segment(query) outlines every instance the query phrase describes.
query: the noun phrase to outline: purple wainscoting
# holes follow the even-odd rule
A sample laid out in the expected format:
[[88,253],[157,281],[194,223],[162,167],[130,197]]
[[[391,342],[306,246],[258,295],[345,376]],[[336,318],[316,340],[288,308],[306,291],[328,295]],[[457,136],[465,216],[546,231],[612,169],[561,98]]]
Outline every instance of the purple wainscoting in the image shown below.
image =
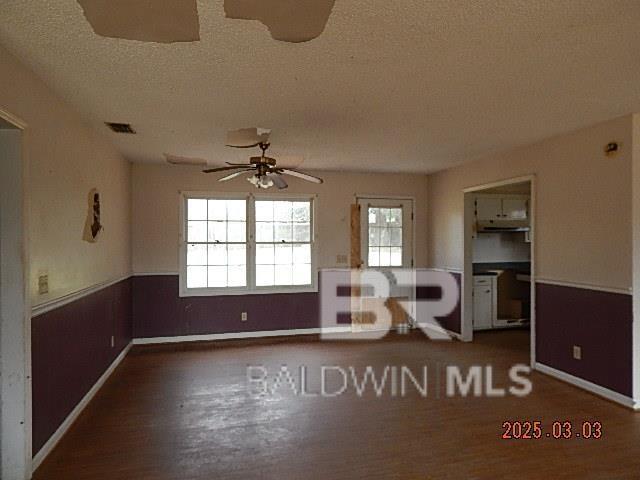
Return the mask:
[[[175,275],[149,275],[133,277],[133,300],[134,338],[145,338],[261,331],[320,328],[320,301],[318,293],[253,294],[194,297],[179,297],[179,277]],[[459,333],[461,332],[460,301],[455,310],[449,315],[440,319],[444,328]],[[439,298],[441,293],[439,288],[425,287],[417,287],[417,298]],[[337,296],[347,296],[351,293],[349,287],[338,287]],[[336,324],[350,324],[349,314],[340,315]],[[240,320],[242,312],[247,312],[248,319],[245,323]],[[460,286],[461,277],[458,273],[452,274]]]
[[[461,326],[462,321],[461,310],[461,274],[459,273],[449,272],[455,279],[458,285],[459,295],[457,304],[454,310],[449,315],[439,318],[440,325],[445,329],[451,332],[461,334],[462,329]],[[441,288],[436,286],[424,286],[418,285],[416,288],[416,298],[419,302],[420,299],[427,300],[433,300],[441,298],[442,294]]]
[[[229,333],[277,330],[319,328],[319,296],[316,292],[304,293],[228,295],[196,297],[179,297],[179,277],[175,275],[134,276],[133,283],[133,299],[134,337],[139,338]],[[241,312],[247,312],[248,321],[241,321]]]
[[[620,393],[627,396],[632,396],[632,296],[580,288],[536,283],[536,361]],[[582,346],[582,360],[574,360],[573,355],[573,345]]]
[[[132,279],[127,279],[35,317],[31,320],[32,360],[33,436],[33,454],[37,453],[84,396],[131,340],[133,323],[131,314],[132,290]],[[110,346],[112,335],[114,339],[114,347]]]

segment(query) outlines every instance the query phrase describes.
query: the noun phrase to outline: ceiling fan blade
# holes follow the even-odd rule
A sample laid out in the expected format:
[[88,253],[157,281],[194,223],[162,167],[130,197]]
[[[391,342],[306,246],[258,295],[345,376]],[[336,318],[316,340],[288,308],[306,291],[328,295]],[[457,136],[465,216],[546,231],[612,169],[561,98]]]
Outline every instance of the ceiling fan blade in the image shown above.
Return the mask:
[[272,37],[277,40],[294,43],[309,41],[319,36],[324,30],[332,11],[335,0],[224,0],[225,17],[234,19],[257,20],[264,24],[269,30]]
[[199,29],[199,20],[196,0],[177,0],[161,2],[154,0],[78,0],[87,20],[96,34],[104,37],[160,43],[191,42],[200,40]]
[[268,143],[271,130],[261,128],[253,127],[251,128],[245,128],[237,130],[234,130],[227,132],[227,138],[226,145],[231,147],[240,148],[250,148],[255,147],[263,143]]
[[278,167],[294,169],[299,167],[304,161],[304,156],[300,155],[275,155]]
[[253,171],[253,168],[246,168],[239,171],[230,174],[218,179],[219,182],[222,182],[230,180],[244,174],[249,171]]
[[220,167],[208,169],[203,170],[203,173],[212,173],[216,172],[232,170],[236,170],[243,167],[233,166],[229,166],[227,167]]
[[178,156],[164,153],[165,158],[168,163],[175,165],[207,165],[207,160],[199,158]]
[[289,169],[280,169],[279,167],[278,172],[281,173],[300,178],[307,181],[319,184],[323,184],[323,179],[310,175],[297,171]]
[[275,173],[267,173],[267,175],[273,182],[275,186],[279,189],[286,189],[288,186],[287,182],[284,179],[281,174]]
[[247,167],[251,167],[253,165],[245,163],[240,163],[224,162],[228,165],[233,166]]

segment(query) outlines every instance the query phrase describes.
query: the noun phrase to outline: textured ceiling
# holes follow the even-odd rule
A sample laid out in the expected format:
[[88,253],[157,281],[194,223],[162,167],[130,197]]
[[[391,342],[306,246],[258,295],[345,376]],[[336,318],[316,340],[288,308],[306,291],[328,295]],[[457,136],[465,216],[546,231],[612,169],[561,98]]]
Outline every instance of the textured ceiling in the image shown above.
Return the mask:
[[164,162],[162,153],[209,158],[212,164],[244,158],[248,153],[223,147],[226,130],[252,126],[272,128],[273,153],[304,154],[306,169],[384,170],[428,172],[463,162],[488,152],[506,149],[640,109],[640,2],[636,0],[500,1],[412,0],[337,0],[323,35],[300,45],[274,41],[263,24],[225,18],[222,0],[199,1],[200,43],[156,44],[95,36],[76,0],[1,0],[0,5],[0,43],[20,58],[100,129],[103,121],[130,122],[139,134],[130,137],[108,133],[123,154],[132,161]]

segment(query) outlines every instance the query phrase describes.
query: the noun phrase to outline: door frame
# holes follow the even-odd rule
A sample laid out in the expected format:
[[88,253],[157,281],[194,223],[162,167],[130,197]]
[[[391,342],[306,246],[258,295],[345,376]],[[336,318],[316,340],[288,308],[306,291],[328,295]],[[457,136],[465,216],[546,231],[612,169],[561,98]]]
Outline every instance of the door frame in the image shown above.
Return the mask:
[[487,189],[520,183],[529,182],[531,191],[530,208],[531,273],[530,278],[531,311],[530,330],[530,366],[534,367],[536,359],[536,296],[535,287],[536,265],[536,211],[537,205],[536,198],[537,192],[536,177],[535,173],[522,176],[509,178],[502,180],[476,185],[463,189],[464,201],[464,217],[463,253],[464,263],[462,281],[462,323],[461,327],[462,341],[473,341],[473,300],[472,296],[473,282],[472,240],[473,206],[473,200],[474,194]]
[[[23,329],[10,331],[10,338],[5,338],[0,345],[0,349],[5,350],[4,342],[11,343],[17,342],[23,346],[9,358],[2,354],[2,392],[10,391],[11,395],[8,402],[2,401],[2,412],[0,416],[3,454],[0,464],[0,478],[31,478],[32,472],[32,394],[31,371],[31,307],[29,287],[29,258],[28,223],[29,201],[26,191],[26,183],[28,176],[28,156],[27,143],[29,131],[26,122],[0,106],[0,118],[20,131],[20,152],[15,164],[0,165],[0,171],[4,168],[20,173],[21,181],[16,181],[15,177],[10,178],[6,175],[0,175],[0,188],[14,193],[16,219],[10,225],[0,224],[2,238],[12,238],[20,242],[21,258],[7,257],[9,268],[21,278],[22,288],[8,292],[10,308],[22,319]],[[14,383],[7,381],[6,373],[7,363],[10,371],[22,378],[23,383],[18,383],[17,391]],[[7,423],[23,417],[19,428]],[[6,462],[5,454],[18,459],[10,463]],[[7,326],[2,325],[3,332]],[[7,453],[7,445],[11,449]]]
[[[417,205],[415,196],[393,195],[367,194],[354,194],[354,203],[359,206],[359,201],[364,199],[377,200],[389,200],[408,201],[411,205],[411,249],[412,269],[417,269],[416,260],[416,209]],[[362,247],[361,246],[360,260],[362,266],[365,263],[362,257],[367,253],[362,251]],[[411,298],[414,301],[416,294],[415,284],[414,286]],[[407,313],[410,315],[414,315],[416,313],[412,311]],[[362,230],[362,221],[360,223],[360,230]],[[363,215],[361,211],[359,215]],[[359,234],[363,235],[362,231]]]

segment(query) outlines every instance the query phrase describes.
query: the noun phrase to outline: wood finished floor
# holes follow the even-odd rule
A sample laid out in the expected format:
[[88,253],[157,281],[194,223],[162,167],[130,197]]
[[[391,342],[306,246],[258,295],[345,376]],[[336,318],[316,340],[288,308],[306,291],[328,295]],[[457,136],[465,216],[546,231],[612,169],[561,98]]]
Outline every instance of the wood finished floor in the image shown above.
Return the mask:
[[[539,373],[532,374],[533,393],[526,398],[438,398],[434,391],[437,370],[447,365],[495,365],[497,384],[505,385],[509,366],[528,362],[528,335],[522,331],[480,333],[473,344],[428,341],[421,334],[391,335],[384,341],[359,343],[294,341],[271,344],[257,343],[244,346],[137,349],[131,352],[35,474],[35,480],[130,479],[142,480],[189,479],[507,479],[640,479],[640,415]],[[407,365],[417,373],[424,364],[430,368],[430,397],[424,399],[416,393],[392,398],[388,392],[378,399],[370,392],[360,399],[352,387],[337,398],[301,398],[286,393],[259,400],[248,395],[246,365],[265,365],[272,374],[284,363],[292,370],[303,364],[309,367],[309,390],[315,390],[320,365],[354,366],[359,373],[368,364],[382,371],[385,365]],[[546,430],[553,420],[602,421],[604,434],[601,440],[501,440],[503,420],[542,420]]]

